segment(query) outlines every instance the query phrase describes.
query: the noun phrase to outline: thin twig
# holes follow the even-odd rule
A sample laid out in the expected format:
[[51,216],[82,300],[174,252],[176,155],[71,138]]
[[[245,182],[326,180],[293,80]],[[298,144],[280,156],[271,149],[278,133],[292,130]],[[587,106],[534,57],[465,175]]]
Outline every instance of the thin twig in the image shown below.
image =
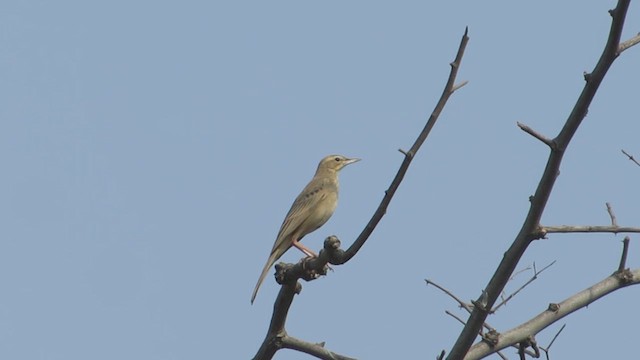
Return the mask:
[[628,153],[623,149],[622,148],[621,152],[629,158],[629,160],[630,160],[636,164],[636,165],[640,166],[640,162],[637,161],[633,156]]
[[555,335],[549,344],[546,348],[542,347],[539,347],[545,352],[546,358],[548,360],[549,360],[549,351],[551,347],[560,334],[564,329],[566,325],[567,324],[563,324],[563,325],[560,329]]
[[548,138],[534,130],[530,127],[522,123],[518,122],[517,121],[517,126],[524,131],[539,140],[547,145],[552,149],[554,145],[553,140]]
[[445,313],[450,316],[457,320],[459,322],[463,325],[465,324],[464,320],[461,319],[461,318],[447,310],[445,310]]
[[429,279],[424,279],[428,286],[429,285],[433,285],[434,286],[443,292],[456,301],[459,305],[461,307],[469,311],[473,306],[463,301],[455,295],[450,291]]
[[560,329],[555,335],[550,343],[547,347],[547,350],[549,350],[562,331],[563,331],[566,326],[566,324],[563,324],[563,325]]
[[637,35],[621,43],[618,48],[618,54],[620,54],[624,51],[633,46],[639,43],[640,43],[640,33],[637,34]]
[[555,260],[543,268],[539,271],[535,270],[535,262],[534,265],[534,275],[525,283],[519,288],[500,303],[496,306],[494,307],[493,312],[496,312],[500,307],[504,305],[510,300],[514,297],[522,290],[531,283],[537,279],[538,275],[539,275],[544,271],[555,264],[556,260]]
[[525,271],[531,270],[531,267],[525,267],[525,268],[515,272],[514,273],[510,278],[509,281],[512,281],[516,278],[515,277],[522,273],[527,272]]
[[[429,284],[433,285],[446,294],[453,298],[457,302],[461,305],[460,307],[464,308],[467,312],[471,313],[471,306],[463,302],[449,291],[443,287],[429,280],[424,280]],[[447,310],[444,312],[455,319],[463,325],[465,324],[464,320]],[[483,328],[487,329],[490,332],[497,332],[497,330],[493,327],[487,323],[483,323]],[[534,357],[535,353],[528,350],[525,350],[526,354]],[[507,358],[498,351],[498,355],[505,359]],[[478,333],[481,335],[483,334],[482,330]],[[514,348],[517,348],[517,345],[513,345]]]
[[466,85],[467,85],[469,81],[467,80],[464,81],[452,87],[451,92],[454,92]]

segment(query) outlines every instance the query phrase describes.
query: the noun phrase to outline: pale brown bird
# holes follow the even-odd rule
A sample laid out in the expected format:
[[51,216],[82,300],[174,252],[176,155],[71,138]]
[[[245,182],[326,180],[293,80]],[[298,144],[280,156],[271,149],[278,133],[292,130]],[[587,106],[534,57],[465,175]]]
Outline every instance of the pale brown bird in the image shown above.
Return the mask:
[[337,206],[339,185],[338,178],[338,172],[346,166],[361,160],[357,158],[348,158],[341,155],[329,155],[321,160],[313,178],[297,197],[293,203],[282,224],[268,259],[252,294],[251,303],[253,303],[259,288],[270,268],[291,246],[295,246],[309,257],[317,255],[299,242],[304,236],[316,230],[327,222],[334,212]]

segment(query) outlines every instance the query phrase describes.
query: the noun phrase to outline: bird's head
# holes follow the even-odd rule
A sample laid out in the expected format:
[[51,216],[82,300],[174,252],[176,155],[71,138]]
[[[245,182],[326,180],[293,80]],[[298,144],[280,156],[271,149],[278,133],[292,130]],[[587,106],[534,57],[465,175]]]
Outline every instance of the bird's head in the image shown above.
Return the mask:
[[329,155],[321,160],[318,166],[318,171],[327,170],[336,172],[348,165],[356,162],[362,160],[358,158],[348,158],[344,156],[340,155]]

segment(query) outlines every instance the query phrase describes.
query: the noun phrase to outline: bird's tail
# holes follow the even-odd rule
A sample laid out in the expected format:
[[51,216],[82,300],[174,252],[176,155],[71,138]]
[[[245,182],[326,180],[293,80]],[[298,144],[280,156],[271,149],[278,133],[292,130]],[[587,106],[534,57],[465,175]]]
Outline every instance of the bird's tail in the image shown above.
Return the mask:
[[269,257],[265,265],[256,285],[253,292],[251,299],[251,303],[252,305],[254,301],[258,291],[268,272],[271,267],[282,254],[277,250],[279,249],[275,249]]

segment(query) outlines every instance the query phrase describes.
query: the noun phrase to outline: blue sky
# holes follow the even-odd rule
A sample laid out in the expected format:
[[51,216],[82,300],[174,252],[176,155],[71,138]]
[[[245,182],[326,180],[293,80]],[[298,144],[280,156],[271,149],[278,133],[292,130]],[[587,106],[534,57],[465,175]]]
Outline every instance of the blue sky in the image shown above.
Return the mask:
[[[356,258],[323,278],[304,285],[291,310],[287,328],[290,334],[309,341],[325,341],[329,349],[357,358],[431,358],[452,345],[461,327],[443,311],[461,312],[449,298],[423,283],[428,277],[466,299],[477,298],[520,227],[548,154],[546,147],[516,127],[518,120],[551,137],[558,132],[583,86],[582,73],[596,65],[611,22],[606,11],[616,3],[542,2],[300,2],[114,1],[106,3],[73,1],[6,1],[0,4],[0,201],[1,230],[0,255],[0,359],[228,359],[252,357],[264,337],[278,287],[269,275],[252,307],[249,297],[284,216],[324,154],[339,153],[364,159],[341,172],[341,203],[329,223],[303,240],[311,249],[320,249],[323,238],[334,233],[349,245],[368,221],[403,158],[397,149],[410,147],[439,96],[465,26],[469,26],[471,38],[458,79],[470,82],[451,98],[436,127],[418,155],[380,225]],[[612,67],[569,149],[543,220],[544,224],[609,224],[604,202],[612,203],[620,225],[639,226],[638,169],[621,154],[620,148],[640,157],[637,103],[640,48],[626,51]],[[623,235],[593,235],[554,235],[531,246],[518,269],[558,262],[488,322],[503,332],[614,272],[618,263]],[[544,347],[563,323],[568,325],[552,349],[554,358],[624,358],[636,352],[632,339],[640,290],[628,287],[569,317],[536,337]],[[640,31],[640,8],[633,3],[624,33],[625,40]],[[637,235],[632,237],[628,266],[640,267]],[[506,289],[516,289],[531,274],[521,274]],[[302,355],[282,350],[277,359],[300,359]],[[296,262],[301,254],[291,250],[282,260]]]

